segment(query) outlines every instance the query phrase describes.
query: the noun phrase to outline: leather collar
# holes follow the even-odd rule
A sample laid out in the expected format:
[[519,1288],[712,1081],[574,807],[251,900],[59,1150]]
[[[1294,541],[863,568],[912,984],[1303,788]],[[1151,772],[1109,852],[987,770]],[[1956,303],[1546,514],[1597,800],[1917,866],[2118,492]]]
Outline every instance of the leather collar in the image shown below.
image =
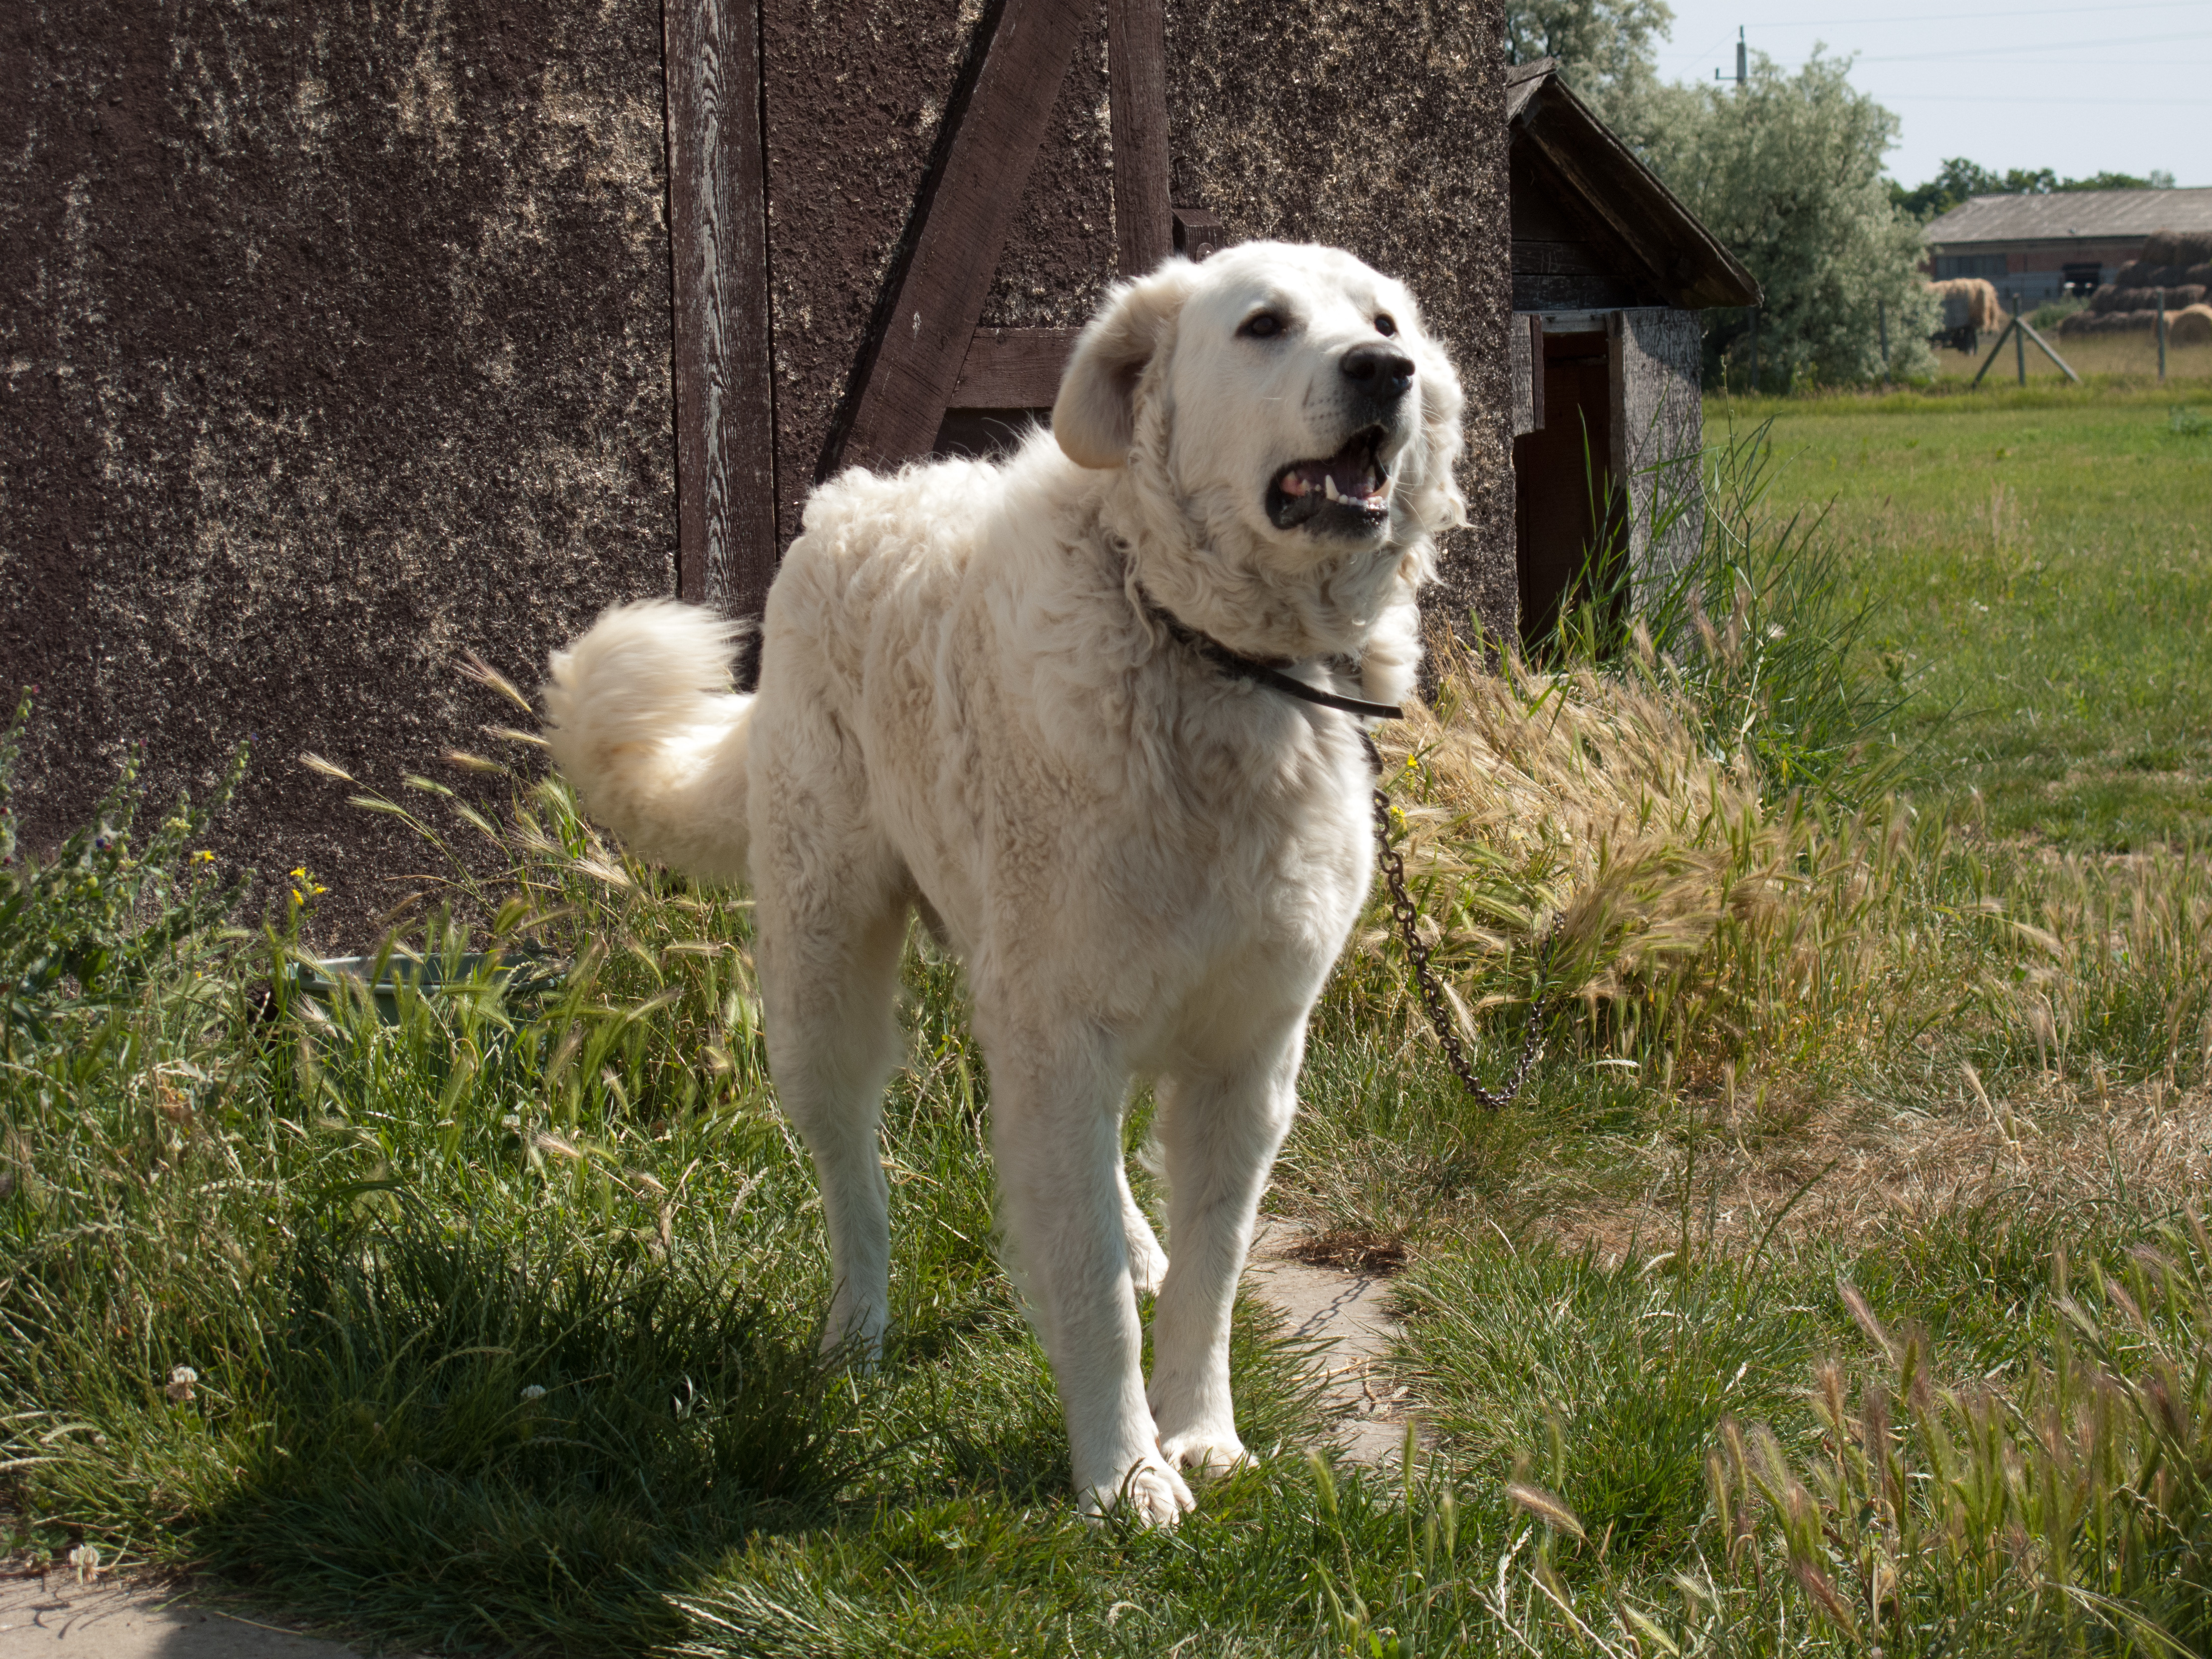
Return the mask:
[[1252,681],[1299,701],[1345,712],[1366,720],[1403,719],[1402,708],[1341,696],[1322,690],[1285,673],[1278,666],[1243,655],[1203,632],[1188,626],[1146,595],[1140,595],[1148,614],[1177,641],[1230,676]]

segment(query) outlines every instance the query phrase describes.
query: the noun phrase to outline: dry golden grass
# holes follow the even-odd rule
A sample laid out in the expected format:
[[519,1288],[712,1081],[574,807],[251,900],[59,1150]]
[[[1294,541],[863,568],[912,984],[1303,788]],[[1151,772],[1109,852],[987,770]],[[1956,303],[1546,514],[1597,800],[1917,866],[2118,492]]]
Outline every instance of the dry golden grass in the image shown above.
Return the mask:
[[[1887,798],[1859,812],[1816,811],[1763,776],[1748,752],[1765,711],[1752,697],[1734,714],[1641,641],[1625,664],[1544,674],[1510,660],[1497,675],[1446,642],[1434,706],[1414,709],[1386,744],[1407,872],[1462,1030],[1493,1083],[1516,1049],[1553,917],[1559,939],[1543,975],[1548,1048],[1523,1101],[1486,1122],[1462,1102],[1352,1110],[1339,1100],[1292,1142],[1279,1198],[1326,1236],[1369,1243],[1449,1234],[1481,1218],[1615,1253],[1676,1229],[1687,1194],[1723,1247],[1754,1241],[1789,1206],[1787,1236],[1877,1234],[1996,1200],[2048,1211],[2122,1189],[2159,1207],[2185,1203],[2212,1172],[2212,868],[2188,852],[2124,857],[2064,854],[1993,840],[1970,819],[1924,817]],[[1322,1014],[1328,1031],[1359,1033],[1385,1066],[1434,1066],[1431,1036],[1383,908],[1376,907]],[[1700,641],[1716,662],[1746,653],[1744,606]]]
[[[1639,635],[1635,656],[1620,670],[1540,673],[1514,661],[1495,676],[1449,641],[1439,642],[1440,684],[1434,708],[1415,708],[1386,740],[1409,878],[1424,910],[1427,940],[1465,1027],[1528,1000],[1538,964],[1553,1005],[1579,1000],[1586,1029],[1604,1033],[1597,1047],[1620,1059],[1710,1076],[1741,1056],[1859,1041],[1870,1032],[1865,994],[1889,966],[1873,911],[1897,902],[1897,862],[1915,836],[1910,816],[1885,804],[1868,816],[1820,815],[1794,797],[1770,804],[1745,746],[1765,713],[1753,696],[1716,720],[1692,719],[1679,671]],[[1372,968],[1355,981],[1367,1015],[1419,1023],[1378,909],[1358,942]],[[1724,623],[1704,627],[1706,651],[1724,659],[1743,657],[1749,607],[1741,602]]]
[[1553,1172],[1538,1173],[1524,1204],[1540,1234],[1613,1261],[1674,1243],[1686,1209],[1698,1241],[1732,1253],[1770,1238],[1785,1247],[1815,1238],[1848,1249],[1874,1248],[1884,1237],[1922,1235],[1940,1223],[2002,1205],[2009,1218],[2028,1223],[2127,1194],[2152,1211],[2178,1210],[2200,1199],[2212,1176],[2212,1090],[2173,1091],[2159,1080],[2097,1096],[2094,1087],[2053,1077],[1995,1096],[1961,1070],[1948,1097],[1919,1109],[1858,1100],[1840,1103],[1783,1133],[1761,1133],[1747,1103],[1735,1122],[1712,1103],[1686,1103],[1685,1125],[1711,1113],[1696,1136],[1656,1138],[1645,1151],[1644,1188],[1625,1203],[1616,1186],[1592,1192]]

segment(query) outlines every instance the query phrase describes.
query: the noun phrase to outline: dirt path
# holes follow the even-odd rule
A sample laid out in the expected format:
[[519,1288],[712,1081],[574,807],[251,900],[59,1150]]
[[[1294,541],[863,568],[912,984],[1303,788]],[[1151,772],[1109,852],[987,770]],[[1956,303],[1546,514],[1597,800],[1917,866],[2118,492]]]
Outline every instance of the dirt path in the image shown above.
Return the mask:
[[61,1655],[77,1659],[345,1659],[361,1650],[234,1614],[197,1601],[189,1588],[130,1575],[82,1585],[71,1570],[0,1578],[0,1659],[30,1659],[30,1656]]
[[1328,1343],[1314,1358],[1327,1380],[1325,1396],[1337,1421],[1335,1441],[1347,1461],[1377,1468],[1395,1467],[1400,1459],[1408,1417],[1405,1388],[1394,1379],[1388,1352],[1399,1328],[1387,1312],[1390,1282],[1385,1274],[1314,1266],[1288,1255],[1303,1234],[1294,1224],[1263,1216],[1246,1268],[1245,1284],[1282,1314],[1291,1335]]

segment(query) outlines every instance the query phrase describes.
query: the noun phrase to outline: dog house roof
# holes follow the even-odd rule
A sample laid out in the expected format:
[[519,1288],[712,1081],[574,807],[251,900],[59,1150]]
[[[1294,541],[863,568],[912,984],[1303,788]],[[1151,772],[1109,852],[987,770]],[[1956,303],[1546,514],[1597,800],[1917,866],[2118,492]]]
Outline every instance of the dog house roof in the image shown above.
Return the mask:
[[1558,59],[1546,58],[1508,70],[1506,124],[1516,161],[1527,151],[1540,158],[1576,210],[1641,270],[1636,273],[1670,306],[1684,309],[1757,305],[1762,298],[1758,282],[1643,162],[1571,90],[1558,74]]

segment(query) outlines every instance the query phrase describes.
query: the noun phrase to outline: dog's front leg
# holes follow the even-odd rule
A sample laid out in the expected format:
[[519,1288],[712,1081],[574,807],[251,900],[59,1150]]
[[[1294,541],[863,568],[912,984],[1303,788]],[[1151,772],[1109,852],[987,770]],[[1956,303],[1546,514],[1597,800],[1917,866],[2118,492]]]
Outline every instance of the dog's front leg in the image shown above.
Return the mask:
[[1141,1333],[1134,1303],[1122,1197],[1120,1104],[1127,1079],[1117,1055],[1101,1040],[1073,1038],[1055,1043],[1030,1033],[993,1045],[993,1139],[1013,1261],[1053,1369],[1068,1427],[1074,1481],[1084,1511],[1093,1515],[1122,1503],[1147,1522],[1171,1526],[1193,1502],[1187,1485],[1160,1455],[1141,1377]]
[[1158,1128],[1169,1188],[1170,1266],[1154,1310],[1155,1365],[1149,1395],[1164,1456],[1179,1465],[1224,1470],[1247,1454],[1236,1429],[1229,1361],[1231,1310],[1251,1238],[1257,1206],[1276,1152],[1291,1121],[1304,1030],[1303,1022],[1235,1066],[1219,1071],[1193,1066],[1160,1080]]

